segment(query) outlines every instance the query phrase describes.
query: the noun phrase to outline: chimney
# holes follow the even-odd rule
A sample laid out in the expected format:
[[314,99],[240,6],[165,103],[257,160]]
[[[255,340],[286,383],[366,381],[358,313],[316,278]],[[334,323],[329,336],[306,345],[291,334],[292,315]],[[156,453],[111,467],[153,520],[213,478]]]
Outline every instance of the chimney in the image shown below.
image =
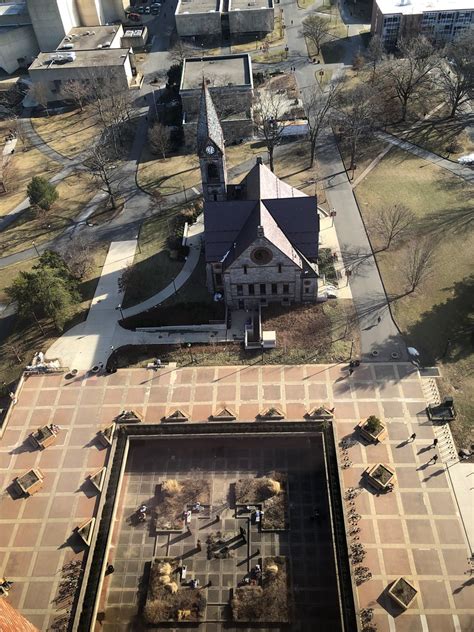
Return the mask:
[[261,156],[258,156],[256,159],[256,164],[261,165],[263,164],[263,161]]

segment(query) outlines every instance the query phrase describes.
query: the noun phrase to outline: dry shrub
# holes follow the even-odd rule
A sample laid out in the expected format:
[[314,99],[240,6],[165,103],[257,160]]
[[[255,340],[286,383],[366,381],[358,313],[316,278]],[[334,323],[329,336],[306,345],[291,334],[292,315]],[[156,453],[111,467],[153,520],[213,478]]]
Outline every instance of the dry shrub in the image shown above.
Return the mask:
[[175,479],[169,479],[164,481],[161,485],[161,489],[164,495],[170,496],[181,492],[183,487],[181,483]]
[[144,610],[144,616],[146,621],[151,622],[165,621],[168,617],[168,613],[169,607],[162,600],[156,599],[157,600],[147,601]]
[[171,580],[170,575],[161,575],[158,577],[158,581],[159,583],[164,585],[172,583],[171,582]]
[[274,575],[278,574],[279,570],[278,566],[275,564],[269,564],[266,568],[266,572],[272,575]]
[[172,565],[167,562],[160,562],[158,565],[158,573],[161,575],[171,575],[172,571]]
[[262,493],[265,493],[267,497],[275,496],[275,495],[279,494],[281,490],[281,486],[279,482],[273,479],[269,478],[265,478],[262,482]]
[[173,594],[177,593],[178,589],[178,586],[176,582],[170,582],[165,585],[165,588],[172,594]]

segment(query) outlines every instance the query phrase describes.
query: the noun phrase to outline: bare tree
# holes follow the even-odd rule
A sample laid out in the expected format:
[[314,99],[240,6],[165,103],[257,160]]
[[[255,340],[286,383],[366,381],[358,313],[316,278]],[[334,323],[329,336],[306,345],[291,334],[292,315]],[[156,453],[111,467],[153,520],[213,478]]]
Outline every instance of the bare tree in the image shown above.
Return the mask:
[[435,52],[431,43],[423,36],[417,36],[410,39],[400,39],[398,46],[403,58],[390,60],[384,66],[384,73],[388,84],[394,90],[401,107],[401,122],[405,121],[409,101],[424,88],[431,84],[430,72],[440,65],[440,58]]
[[152,153],[161,155],[163,159],[166,159],[170,146],[170,133],[167,127],[158,122],[155,122],[148,132],[148,139],[151,147]]
[[12,342],[4,345],[5,348],[10,355],[16,358],[17,362],[21,364],[23,360],[22,357],[24,350],[24,346],[18,341],[12,341]]
[[90,150],[84,163],[86,168],[98,182],[101,189],[108,194],[110,203],[112,208],[116,209],[117,205],[116,196],[116,180],[114,177],[114,171],[116,167],[117,155],[114,153],[112,144],[106,140],[106,136],[103,136]]
[[348,170],[354,171],[359,150],[362,139],[367,140],[372,134],[377,123],[379,106],[375,92],[367,86],[361,85],[351,91],[342,94],[334,118],[335,123],[337,123],[344,138],[349,143],[350,159],[350,163]]
[[185,58],[193,57],[197,55],[197,49],[193,47],[189,44],[178,38],[174,45],[169,49],[168,54],[169,61],[173,64],[181,65]]
[[385,55],[385,50],[381,39],[379,35],[373,35],[370,41],[365,54],[366,59],[371,68],[371,82],[373,83],[375,79],[377,67],[380,62],[384,59]]
[[330,18],[324,18],[315,14],[311,14],[303,20],[302,35],[316,48],[316,55],[319,55],[322,43],[327,39],[331,31],[331,27]]
[[69,243],[67,249],[62,256],[63,259],[71,275],[78,280],[82,280],[91,270],[93,265],[93,261],[90,246],[86,243],[82,237],[78,236]]
[[258,135],[263,139],[267,148],[269,155],[269,162],[271,171],[274,172],[274,150],[281,140],[283,134],[284,126],[282,120],[286,107],[284,96],[273,91],[260,90],[255,96],[253,111],[254,115],[254,121]]
[[72,101],[80,109],[81,113],[90,96],[90,90],[85,82],[78,80],[70,80],[63,84],[60,91],[62,97],[66,100]]
[[474,30],[470,29],[462,32],[446,50],[446,57],[443,61],[440,72],[441,86],[443,92],[450,107],[450,117],[453,118],[461,106],[473,98],[474,94]]
[[416,217],[407,207],[400,203],[394,203],[394,204],[380,208],[372,221],[372,228],[375,233],[384,243],[381,250],[388,250],[392,245],[396,245],[406,238],[412,233],[416,223]]
[[426,238],[423,240],[413,240],[410,244],[408,252],[404,259],[403,270],[407,284],[405,295],[413,293],[424,284],[434,271],[437,244],[435,240]]
[[314,164],[316,145],[322,129],[326,124],[330,114],[335,105],[340,92],[341,83],[337,82],[332,82],[326,90],[322,92],[319,87],[315,86],[304,91],[303,96],[303,106],[307,120],[308,128],[308,139],[310,146],[310,159],[309,168],[312,168]]
[[48,94],[48,90],[47,85],[43,82],[32,83],[28,93],[31,98],[44,108],[46,112],[47,116],[49,116],[48,101],[49,103]]

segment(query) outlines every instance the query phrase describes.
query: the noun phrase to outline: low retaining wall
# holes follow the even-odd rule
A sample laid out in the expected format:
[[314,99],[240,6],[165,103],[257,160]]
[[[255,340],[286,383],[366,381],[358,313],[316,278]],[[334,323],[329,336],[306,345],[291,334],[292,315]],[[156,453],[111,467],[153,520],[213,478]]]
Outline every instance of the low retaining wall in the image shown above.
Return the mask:
[[136,332],[154,333],[169,332],[208,332],[212,330],[211,332],[226,331],[227,327],[225,322],[212,322],[212,323],[200,325],[183,325],[171,326],[145,327],[139,327],[135,328]]

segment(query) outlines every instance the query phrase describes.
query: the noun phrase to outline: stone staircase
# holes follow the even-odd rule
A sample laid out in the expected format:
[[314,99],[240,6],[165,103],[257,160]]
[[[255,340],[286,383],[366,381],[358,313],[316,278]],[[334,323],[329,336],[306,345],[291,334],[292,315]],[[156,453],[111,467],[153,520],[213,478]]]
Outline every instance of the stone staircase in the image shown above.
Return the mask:
[[[449,423],[450,422],[432,422],[435,436],[438,440],[438,447],[440,460],[445,463],[459,462],[459,458],[457,454]],[[428,405],[440,405],[441,399],[436,381],[433,377],[422,378],[421,383],[424,396]]]

